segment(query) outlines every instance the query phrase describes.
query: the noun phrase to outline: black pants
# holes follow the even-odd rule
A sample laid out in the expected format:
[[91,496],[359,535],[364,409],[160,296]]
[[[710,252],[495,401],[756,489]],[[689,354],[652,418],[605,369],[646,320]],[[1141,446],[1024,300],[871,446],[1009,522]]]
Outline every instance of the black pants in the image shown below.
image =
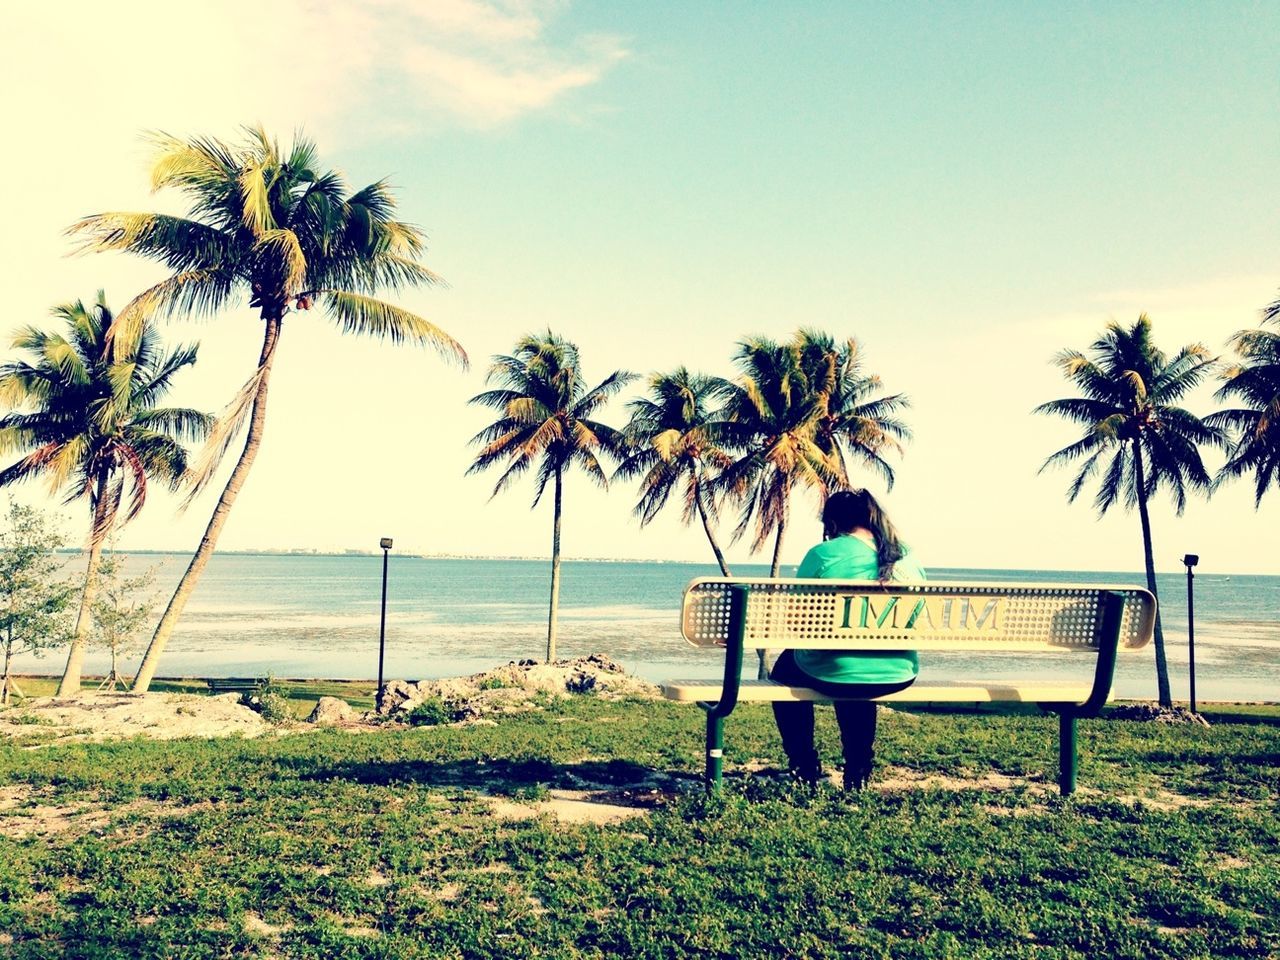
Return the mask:
[[[861,700],[836,700],[833,705],[842,740],[846,782],[865,782],[871,773],[876,725],[876,703]],[[773,702],[774,715],[790,765],[803,777],[814,779],[821,773],[814,737],[814,703],[802,702]],[[910,686],[914,680],[888,684],[850,684],[825,682],[809,676],[796,664],[792,650],[786,650],[776,661],[769,677],[775,682],[809,688],[834,697],[874,697],[902,690]]]

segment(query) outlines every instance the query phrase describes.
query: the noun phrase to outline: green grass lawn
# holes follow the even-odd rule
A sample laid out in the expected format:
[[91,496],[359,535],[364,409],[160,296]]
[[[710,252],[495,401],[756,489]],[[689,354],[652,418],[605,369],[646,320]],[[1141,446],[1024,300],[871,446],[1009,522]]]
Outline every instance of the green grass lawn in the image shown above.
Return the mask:
[[[586,696],[486,725],[292,735],[258,740],[78,743],[29,748],[0,742],[0,956],[22,957],[885,957],[1168,958],[1280,956],[1280,731],[1275,711],[1239,712],[1209,728],[1099,720],[1081,722],[1081,792],[1065,802],[1056,795],[1056,722],[1050,717],[893,712],[881,724],[881,776],[918,785],[846,797],[832,789],[797,793],[766,768],[783,760],[768,710],[744,706],[727,722],[727,781],[723,797],[708,801],[698,789],[703,719],[697,708],[660,702],[612,702]],[[495,816],[495,795],[520,810],[568,788],[648,808],[644,815],[604,826]],[[829,710],[820,710],[820,735],[834,764],[837,741]]]

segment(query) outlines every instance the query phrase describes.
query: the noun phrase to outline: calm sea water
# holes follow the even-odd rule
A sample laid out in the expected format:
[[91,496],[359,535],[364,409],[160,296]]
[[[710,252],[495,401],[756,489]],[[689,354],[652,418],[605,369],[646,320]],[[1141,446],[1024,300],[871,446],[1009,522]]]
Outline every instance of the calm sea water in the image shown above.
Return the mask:
[[[212,559],[161,664],[160,675],[234,675],[267,673],[295,677],[369,677],[376,676],[382,557],[223,555]],[[549,566],[545,561],[391,557],[389,572],[386,676],[414,679],[473,672],[515,659],[540,656],[544,649]],[[563,572],[559,646],[561,657],[603,652],[645,678],[717,674],[717,653],[690,647],[679,636],[678,612],[682,590],[692,577],[718,575],[714,566],[688,563],[565,561]],[[1280,699],[1280,577],[1204,575],[1195,578],[1197,694],[1202,699]],[[1186,576],[1177,573],[1158,578],[1175,697],[1187,696]],[[1143,584],[1142,574],[958,569],[934,569],[930,577],[943,580]],[[922,654],[922,672],[994,679],[1015,675],[999,659]],[[1155,697],[1154,660],[1151,647],[1121,658],[1115,688],[1120,697]],[[126,564],[129,574],[145,566],[157,567],[157,593],[166,601],[188,558],[177,556],[135,556]],[[1056,677],[1080,670],[1077,659],[1047,659],[1042,668]],[[52,672],[61,662],[24,658],[17,665],[19,670]],[[767,576],[766,566],[734,568],[742,576]],[[102,671],[106,657],[91,655],[88,669]],[[131,672],[137,654],[125,661]]]

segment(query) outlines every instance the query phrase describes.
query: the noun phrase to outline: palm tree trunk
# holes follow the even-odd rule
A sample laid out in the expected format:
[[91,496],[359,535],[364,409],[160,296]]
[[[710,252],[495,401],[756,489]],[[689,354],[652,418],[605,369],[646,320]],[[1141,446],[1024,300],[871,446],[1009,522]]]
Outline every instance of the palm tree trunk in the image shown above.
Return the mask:
[[1136,479],[1138,491],[1138,504],[1143,536],[1145,570],[1148,588],[1157,601],[1154,629],[1154,644],[1159,705],[1166,707],[1172,707],[1171,690],[1159,606],[1154,565],[1153,548],[1142,453],[1139,439],[1135,438],[1133,442],[1134,448]]
[[98,591],[101,556],[109,525],[106,491],[107,479],[105,474],[100,474],[96,482],[96,500],[90,535],[90,548],[85,581],[79,610],[66,664],[55,695],[59,697],[73,696],[80,691],[83,661],[92,622],[92,607]]
[[780,568],[781,552],[786,526],[787,517],[784,509],[778,525],[770,572],[770,578],[777,578]]
[[555,472],[552,568],[548,621],[547,648],[546,659],[549,664],[555,661],[557,652],[556,645],[557,638],[560,571],[562,496],[562,469],[557,465]]
[[704,491],[700,482],[695,489],[695,502],[705,532],[723,576],[728,577],[732,576],[722,551],[717,542],[703,501]]
[[259,382],[253,402],[245,445],[214,510],[198,548],[159,621],[131,688],[134,693],[146,692],[154,676],[159,660],[192,592],[215,549],[219,537],[233,504],[245,481],[258,451],[264,431],[270,373],[282,325],[282,318],[267,316],[265,320],[264,339],[258,367]]
[[13,645],[12,632],[12,626],[8,625],[4,654],[3,679],[0,683],[0,706],[7,705],[10,698],[10,676]]
[[[785,507],[778,524],[770,572],[770,578],[777,578],[780,566],[781,551],[786,528],[787,514]],[[768,678],[770,670],[769,651],[762,649],[757,650],[758,664],[757,679],[763,680]]]

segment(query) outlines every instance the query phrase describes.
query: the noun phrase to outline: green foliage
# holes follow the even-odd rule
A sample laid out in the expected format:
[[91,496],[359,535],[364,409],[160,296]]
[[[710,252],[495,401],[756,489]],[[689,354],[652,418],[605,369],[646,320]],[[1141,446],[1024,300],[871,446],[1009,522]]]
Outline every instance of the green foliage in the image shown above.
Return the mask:
[[[849,461],[856,461],[874,470],[892,487],[894,472],[884,455],[901,451],[901,443],[911,433],[897,415],[910,404],[904,394],[883,395],[880,378],[862,373],[860,348],[854,339],[837,345],[829,335],[802,329],[784,344],[760,336],[740,342],[735,359],[740,375],[726,390],[720,438],[734,453],[735,460],[721,472],[716,483],[743,505],[736,537],[755,527],[752,549],[759,550],[776,533],[778,546],[787,521],[791,492],[796,486],[813,488],[824,496],[834,487],[850,486]],[[774,575],[779,560],[775,546]]]
[[1048,457],[1041,469],[1083,459],[1083,463],[1069,489],[1068,500],[1073,502],[1090,480],[1100,480],[1095,505],[1101,515],[1121,499],[1130,508],[1150,500],[1162,487],[1167,489],[1179,514],[1186,504],[1186,487],[1207,492],[1210,482],[1198,449],[1200,445],[1224,447],[1228,440],[1222,430],[1176,404],[1201,382],[1215,362],[1203,345],[1191,343],[1169,359],[1152,341],[1152,323],[1144,313],[1130,328],[1113,321],[1091,347],[1092,356],[1065,349],[1055,360],[1065,375],[1079,390],[1082,396],[1047,402],[1033,412],[1061,416],[1085,429],[1082,438]]
[[[1043,716],[887,713],[881,726],[882,775],[920,783],[847,798],[835,791],[791,793],[771,774],[784,763],[768,708],[744,705],[727,724],[728,778],[724,796],[708,802],[699,790],[703,716],[687,705],[569,699],[562,715],[505,714],[496,726],[464,726],[434,732],[320,733],[257,740],[76,743],[31,750],[0,742],[0,787],[37,804],[89,808],[64,831],[15,839],[0,830],[0,918],[10,956],[553,957],[849,957],[1191,960],[1262,958],[1280,952],[1280,823],[1273,814],[1280,795],[1280,727],[1221,723],[1208,729],[1100,720],[1081,722],[1084,793],[1065,801],[1053,794],[1054,720]],[[493,796],[533,804],[562,789],[585,789],[606,802],[654,804],[643,817],[606,825],[496,817]],[[829,711],[820,711],[819,738],[834,763],[839,743]],[[995,771],[1011,778],[1012,786],[993,788],[977,778]],[[964,790],[929,784],[934,773],[963,780]],[[5,826],[25,823],[23,808],[0,811]]]
[[273,723],[287,722],[296,718],[290,700],[287,687],[270,676],[255,691],[242,693],[240,703],[258,712],[266,720]]
[[492,675],[485,678],[477,684],[477,689],[482,690],[504,689],[512,687],[513,684],[496,675]]
[[432,726],[451,723],[455,718],[456,711],[437,695],[426,699],[414,706],[409,712],[407,718],[409,723],[414,726]]
[[1233,440],[1230,455],[1216,482],[1239,477],[1253,471],[1255,503],[1259,505],[1266,491],[1274,485],[1280,487],[1280,300],[1265,311],[1263,327],[1238,331],[1230,340],[1240,361],[1223,371],[1224,384],[1215,396],[1220,401],[1236,400],[1244,405],[1212,413],[1205,421],[1230,432]]
[[25,653],[40,655],[46,650],[64,644],[70,637],[70,610],[77,586],[59,576],[62,564],[55,552],[65,541],[49,515],[10,500],[0,531],[0,656],[3,660],[3,678],[0,682],[0,704],[8,701],[11,657]]
[[126,309],[120,334],[125,337],[140,318],[153,314],[190,313],[213,315],[242,296],[266,318],[277,320],[289,309],[306,311],[319,304],[344,331],[434,347],[444,355],[466,362],[461,345],[425,319],[368,296],[378,290],[438,284],[440,279],[419,262],[426,245],[422,232],[395,218],[396,200],[385,180],[350,192],[339,173],[321,168],[314,144],[301,138],[286,150],[259,128],[247,130],[240,144],[207,138],[154,137],[153,189],[171,188],[182,194],[188,205],[187,217],[147,213],[110,212],[85,218],[69,229],[86,251],[127,251],[160,263],[174,271],[169,278],[135,298]]
[[0,471],[0,487],[43,475],[54,492],[65,490],[68,502],[85,497],[93,514],[92,543],[100,543],[112,530],[123,499],[129,498],[123,521],[131,520],[144,506],[149,480],[158,480],[176,490],[184,478],[188,457],[182,441],[201,439],[209,430],[212,418],[191,409],[157,407],[171,387],[175,375],[196,361],[195,346],[165,351],[152,324],[143,323],[130,343],[113,337],[114,317],[101,291],[91,308],[78,301],[56,307],[53,314],[65,323],[66,335],[25,327],[14,336],[13,345],[31,357],[0,365],[0,406],[13,408],[0,417],[0,456],[20,452],[24,457]]
[[91,642],[110,651],[112,655],[113,670],[118,656],[132,652],[136,647],[142,630],[147,624],[153,612],[157,598],[153,591],[156,567],[149,567],[134,577],[124,577],[125,557],[113,552],[103,558],[99,571],[99,591],[92,608],[93,624]]
[[499,411],[499,418],[471,439],[481,449],[467,473],[476,473],[503,462],[507,465],[492,491],[495,495],[536,464],[535,507],[550,481],[559,479],[566,470],[576,466],[600,486],[607,487],[607,477],[599,458],[602,453],[620,458],[626,451],[622,433],[593,418],[608,400],[635,376],[618,370],[588,390],[576,345],[548,331],[545,335],[528,335],[519,341],[512,356],[495,356],[486,381],[497,387],[471,398],[471,403]]

